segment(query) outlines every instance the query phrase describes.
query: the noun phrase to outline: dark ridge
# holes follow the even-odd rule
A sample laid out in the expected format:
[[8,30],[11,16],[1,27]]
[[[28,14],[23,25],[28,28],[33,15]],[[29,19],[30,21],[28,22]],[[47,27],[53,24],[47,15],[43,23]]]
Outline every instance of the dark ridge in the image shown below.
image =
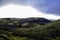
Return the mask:
[[53,21],[43,18],[25,18],[27,19],[22,19],[18,22],[23,23],[29,22],[30,23],[34,23],[43,24],[41,25],[46,24],[51,22]]

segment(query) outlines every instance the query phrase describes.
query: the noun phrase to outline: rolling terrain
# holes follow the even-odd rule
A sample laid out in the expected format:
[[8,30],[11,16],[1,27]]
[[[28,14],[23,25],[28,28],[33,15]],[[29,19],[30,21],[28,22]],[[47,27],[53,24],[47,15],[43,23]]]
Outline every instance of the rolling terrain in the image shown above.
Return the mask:
[[17,18],[0,18],[0,40],[60,40],[60,20],[54,20],[54,21],[46,19],[47,18],[37,18],[31,17],[33,18],[21,18],[23,19]]

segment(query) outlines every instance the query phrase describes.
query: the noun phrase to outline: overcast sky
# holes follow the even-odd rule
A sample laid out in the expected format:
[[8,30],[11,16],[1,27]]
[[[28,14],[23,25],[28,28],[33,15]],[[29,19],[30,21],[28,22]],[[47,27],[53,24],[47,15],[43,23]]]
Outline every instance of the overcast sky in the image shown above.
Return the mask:
[[25,6],[28,5],[33,7],[37,10],[43,12],[47,14],[51,14],[55,15],[60,16],[60,0],[0,0],[0,7],[1,7],[8,4],[12,4],[25,5]]

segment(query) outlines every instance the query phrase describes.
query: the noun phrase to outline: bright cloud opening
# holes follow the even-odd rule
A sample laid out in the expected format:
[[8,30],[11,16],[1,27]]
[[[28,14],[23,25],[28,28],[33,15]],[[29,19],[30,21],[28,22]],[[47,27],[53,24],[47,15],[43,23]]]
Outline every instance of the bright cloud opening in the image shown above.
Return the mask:
[[35,17],[43,17],[49,19],[60,19],[60,16],[51,15],[40,12],[39,12],[35,9],[30,6],[25,6],[19,5],[9,4],[0,8],[0,18],[8,18],[6,17],[13,18],[22,18]]

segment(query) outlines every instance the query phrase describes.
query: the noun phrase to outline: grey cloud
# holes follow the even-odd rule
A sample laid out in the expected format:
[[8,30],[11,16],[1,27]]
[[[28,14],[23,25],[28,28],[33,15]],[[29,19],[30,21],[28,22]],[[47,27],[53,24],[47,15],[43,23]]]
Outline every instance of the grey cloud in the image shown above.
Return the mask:
[[23,5],[29,5],[35,8],[39,11],[44,12],[50,14],[60,15],[60,0],[13,0],[12,4],[13,3]]
[[28,1],[29,0],[12,0],[11,2],[14,4],[26,5]]
[[9,3],[17,4],[22,5],[29,5],[33,7],[39,11],[44,12],[48,14],[60,15],[60,0],[0,0],[0,6],[3,5],[5,5]]
[[6,5],[6,4],[10,3],[10,0],[0,0],[0,7]]

